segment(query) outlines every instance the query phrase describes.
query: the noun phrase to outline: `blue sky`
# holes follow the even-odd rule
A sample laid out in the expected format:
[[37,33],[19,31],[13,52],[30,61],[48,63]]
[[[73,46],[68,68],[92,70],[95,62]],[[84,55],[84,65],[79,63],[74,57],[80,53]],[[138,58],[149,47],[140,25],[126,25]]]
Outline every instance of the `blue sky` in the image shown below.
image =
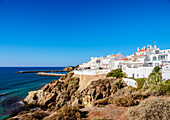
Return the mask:
[[105,56],[109,54],[115,54],[120,52],[124,55],[129,55],[136,51],[136,47],[142,47],[145,45],[154,44],[154,40],[161,49],[170,48],[170,0],[0,0],[0,66],[59,66],[76,65],[87,61],[93,56]]

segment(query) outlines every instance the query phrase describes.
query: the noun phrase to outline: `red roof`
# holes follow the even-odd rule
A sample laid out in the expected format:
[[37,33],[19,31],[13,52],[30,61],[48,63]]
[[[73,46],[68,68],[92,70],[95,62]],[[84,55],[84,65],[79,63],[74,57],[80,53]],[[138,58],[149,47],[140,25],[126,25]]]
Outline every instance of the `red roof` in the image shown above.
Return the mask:
[[144,55],[136,55],[134,56],[131,57],[137,57],[146,56]]
[[118,55],[116,55],[112,55],[109,57],[114,57]]
[[108,64],[102,64],[105,65],[110,65]]
[[128,58],[124,58],[126,59],[119,59],[122,60],[128,60]]
[[[138,52],[148,51],[148,49],[145,49],[137,51]],[[149,48],[149,50],[150,50],[150,49]]]

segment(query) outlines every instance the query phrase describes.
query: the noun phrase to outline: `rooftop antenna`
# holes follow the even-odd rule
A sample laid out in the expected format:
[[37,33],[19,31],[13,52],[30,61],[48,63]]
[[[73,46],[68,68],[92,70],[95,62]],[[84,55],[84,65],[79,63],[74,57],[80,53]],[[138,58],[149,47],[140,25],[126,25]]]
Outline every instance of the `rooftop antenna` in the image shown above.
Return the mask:
[[154,41],[154,45],[156,45],[156,41]]
[[154,48],[157,48],[156,41],[154,41],[155,45],[154,44]]

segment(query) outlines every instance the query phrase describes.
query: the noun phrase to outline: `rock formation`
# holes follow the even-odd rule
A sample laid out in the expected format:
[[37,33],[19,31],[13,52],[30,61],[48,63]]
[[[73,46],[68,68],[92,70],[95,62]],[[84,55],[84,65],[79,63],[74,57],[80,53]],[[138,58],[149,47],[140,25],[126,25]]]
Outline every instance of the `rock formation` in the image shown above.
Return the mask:
[[75,96],[74,95],[77,90],[79,86],[79,78],[75,77],[73,77],[73,72],[71,72],[63,76],[60,80],[56,80],[48,84],[47,84],[43,87],[40,90],[36,91],[29,92],[29,95],[22,101],[29,107],[35,107],[37,106],[45,109],[48,108],[54,108],[58,109],[59,108],[65,104],[69,101],[71,100],[71,96]]

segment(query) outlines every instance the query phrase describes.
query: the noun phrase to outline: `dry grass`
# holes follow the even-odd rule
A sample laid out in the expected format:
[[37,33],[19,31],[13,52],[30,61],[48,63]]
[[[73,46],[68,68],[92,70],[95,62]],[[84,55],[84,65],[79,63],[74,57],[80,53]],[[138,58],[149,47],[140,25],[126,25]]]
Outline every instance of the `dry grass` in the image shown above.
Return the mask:
[[133,94],[122,97],[120,97],[113,99],[114,100],[110,102],[118,106],[128,107],[136,105],[138,105],[140,101],[148,97],[150,95],[145,94],[141,94],[140,92],[136,93],[133,93]]
[[[22,115],[21,114],[21,119],[24,120],[41,120],[47,116],[49,115],[49,114],[43,111],[33,111],[35,112],[26,113]],[[15,119],[11,119],[9,120],[13,120]],[[17,120],[19,119],[17,118],[16,118]]]
[[108,98],[102,98],[104,99],[100,99],[96,101],[94,101],[93,105],[99,107],[103,107],[105,105],[109,104],[108,100],[110,99]]
[[130,119],[131,120],[169,120],[170,116],[170,99],[156,98],[152,98],[145,100],[141,102],[141,104],[135,107],[129,109],[128,111],[128,115]]
[[106,118],[101,116],[100,117],[96,116],[98,117],[94,117],[91,119],[89,120],[108,120]]
[[67,105],[64,106],[56,112],[58,113],[53,115],[54,116],[48,117],[45,119],[43,120],[75,120],[80,119],[85,116],[85,113],[81,112],[80,109],[80,108],[72,106],[65,106]]

